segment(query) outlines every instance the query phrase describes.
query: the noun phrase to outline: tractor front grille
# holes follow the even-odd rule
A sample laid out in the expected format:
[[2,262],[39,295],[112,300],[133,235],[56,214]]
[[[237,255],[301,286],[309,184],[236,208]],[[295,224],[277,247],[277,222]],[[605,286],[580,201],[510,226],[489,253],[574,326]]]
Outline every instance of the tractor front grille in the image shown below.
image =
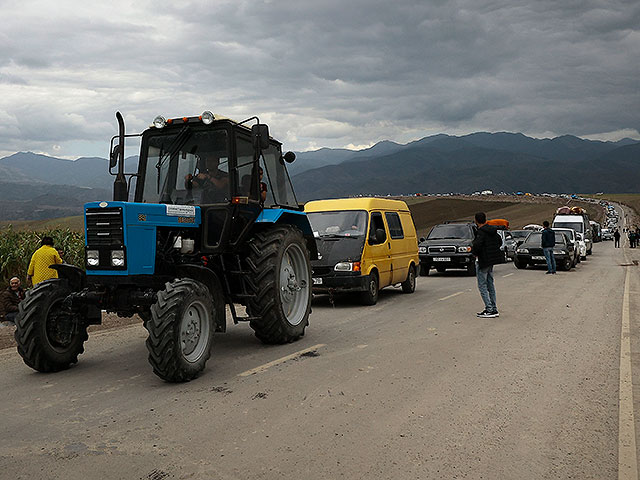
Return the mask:
[[122,208],[118,207],[116,208],[90,208],[86,210],[86,242],[89,247],[115,247],[124,245],[124,237]]

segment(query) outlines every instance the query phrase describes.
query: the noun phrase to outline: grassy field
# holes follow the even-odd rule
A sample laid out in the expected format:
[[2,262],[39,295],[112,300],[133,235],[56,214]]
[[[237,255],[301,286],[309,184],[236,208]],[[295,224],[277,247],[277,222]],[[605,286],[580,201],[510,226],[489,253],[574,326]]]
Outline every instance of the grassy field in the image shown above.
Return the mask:
[[0,221],[0,231],[11,225],[14,231],[39,231],[37,232],[60,229],[64,230],[68,229],[75,232],[84,232],[84,217],[80,214],[79,216],[75,216],[44,220],[18,221]]

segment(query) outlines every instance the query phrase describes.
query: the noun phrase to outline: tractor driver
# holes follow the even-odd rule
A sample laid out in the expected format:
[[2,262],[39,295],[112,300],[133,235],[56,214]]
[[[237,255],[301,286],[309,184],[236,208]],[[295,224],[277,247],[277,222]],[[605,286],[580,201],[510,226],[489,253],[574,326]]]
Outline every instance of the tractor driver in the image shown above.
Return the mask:
[[185,177],[185,187],[189,190],[194,187],[202,190],[202,194],[201,203],[205,204],[223,201],[228,195],[229,180],[228,173],[219,169],[220,160],[218,156],[212,153],[203,156],[205,168],[200,170],[200,173],[194,177],[191,173]]

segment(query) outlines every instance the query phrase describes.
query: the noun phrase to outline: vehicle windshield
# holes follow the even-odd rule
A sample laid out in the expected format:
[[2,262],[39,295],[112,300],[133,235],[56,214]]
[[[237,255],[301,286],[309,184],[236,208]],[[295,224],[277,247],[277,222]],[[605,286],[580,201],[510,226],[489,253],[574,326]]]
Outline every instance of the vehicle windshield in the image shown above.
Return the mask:
[[532,232],[525,230],[513,230],[515,231],[511,231],[512,236],[515,238],[524,238]]
[[472,229],[467,225],[462,225],[447,224],[443,225],[437,225],[432,229],[427,238],[427,240],[452,239],[473,239]]
[[576,232],[583,233],[583,227],[584,227],[583,223],[579,222],[554,222],[553,227],[556,228],[567,228],[575,230]]
[[168,134],[160,132],[148,138],[146,146],[146,166],[142,202],[149,203],[192,204],[208,204],[228,201],[230,196],[229,179],[229,144],[226,130],[218,130],[194,131],[186,127],[178,132]]
[[360,237],[364,236],[367,229],[367,215],[365,211],[352,211],[332,211],[308,213],[307,216],[314,232],[314,236],[319,237]]

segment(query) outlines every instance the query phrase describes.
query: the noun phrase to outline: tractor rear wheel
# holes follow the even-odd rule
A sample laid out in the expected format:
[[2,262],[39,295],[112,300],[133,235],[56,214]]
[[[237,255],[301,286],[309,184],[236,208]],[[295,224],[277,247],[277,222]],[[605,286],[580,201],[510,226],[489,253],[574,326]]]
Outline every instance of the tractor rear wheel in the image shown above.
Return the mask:
[[205,367],[207,361],[210,356],[215,325],[215,311],[210,292],[205,285],[197,281],[185,278],[166,283],[164,290],[158,292],[157,302],[151,307],[151,317],[145,322],[149,335],[146,341],[146,345],[149,352],[149,361],[156,375],[169,382],[180,382],[192,380],[198,376]]
[[70,306],[65,300],[72,291],[65,279],[55,279],[43,282],[27,292],[26,297],[19,305],[19,312],[15,320],[16,326],[15,337],[18,351],[27,366],[41,372],[56,372],[66,369],[72,364],[77,363],[77,356],[84,352],[83,344],[88,338],[86,325],[80,315],[72,312]]
[[257,233],[249,242],[249,254],[246,262],[252,274],[247,283],[253,295],[247,306],[251,317],[250,326],[261,341],[268,344],[279,344],[293,342],[304,334],[311,308],[311,269],[308,250],[302,233],[293,226],[280,226]]

